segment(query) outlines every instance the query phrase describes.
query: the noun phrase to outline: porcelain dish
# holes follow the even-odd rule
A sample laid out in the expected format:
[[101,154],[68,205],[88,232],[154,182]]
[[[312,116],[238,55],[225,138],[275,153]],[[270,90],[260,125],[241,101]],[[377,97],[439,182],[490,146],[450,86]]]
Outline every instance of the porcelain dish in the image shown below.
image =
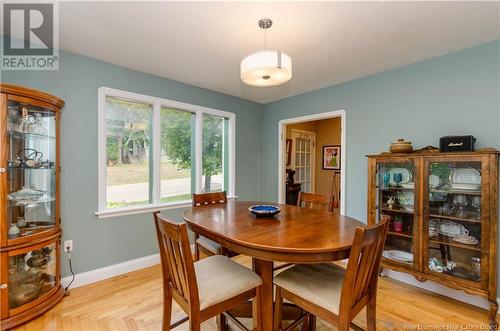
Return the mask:
[[472,168],[457,168],[450,173],[450,182],[452,185],[455,184],[459,184],[480,185],[481,183],[481,176],[480,172],[476,169]]
[[413,192],[409,191],[402,191],[398,193],[397,197],[400,205],[404,207],[406,211],[413,211],[414,207],[414,196]]
[[271,205],[255,205],[248,208],[250,212],[258,217],[271,217],[277,214],[281,211],[280,207]]
[[414,255],[410,253],[404,251],[396,250],[384,250],[383,255],[386,258],[396,260],[402,262],[413,262],[414,260]]

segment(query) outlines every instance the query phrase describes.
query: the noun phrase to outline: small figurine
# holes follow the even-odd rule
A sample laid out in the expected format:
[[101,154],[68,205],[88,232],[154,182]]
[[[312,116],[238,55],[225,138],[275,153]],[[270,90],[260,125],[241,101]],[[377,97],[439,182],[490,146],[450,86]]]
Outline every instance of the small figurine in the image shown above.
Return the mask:
[[395,204],[395,201],[393,196],[390,196],[387,201],[387,205],[389,209],[392,209],[394,204]]

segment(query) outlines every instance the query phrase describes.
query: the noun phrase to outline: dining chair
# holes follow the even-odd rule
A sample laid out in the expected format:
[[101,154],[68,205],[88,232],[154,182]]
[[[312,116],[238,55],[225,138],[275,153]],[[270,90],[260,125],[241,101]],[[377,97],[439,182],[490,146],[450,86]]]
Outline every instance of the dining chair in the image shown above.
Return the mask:
[[[196,233],[194,234],[195,246],[195,259],[197,262],[200,258],[200,251],[208,256],[217,255],[227,255],[228,253],[224,247],[217,243]],[[205,205],[220,204],[227,204],[227,195],[225,190],[221,192],[201,193],[200,194],[194,193],[192,199],[193,203],[193,207]]]
[[[163,284],[163,308],[162,331],[169,330],[189,320],[189,331],[201,331],[201,323],[217,315],[219,324],[219,330],[225,330],[226,317],[233,318],[227,311],[257,296],[260,290],[261,278],[251,270],[233,261],[226,256],[218,255],[211,256],[193,263],[186,224],[169,220],[161,216],[158,211],[154,213],[156,229],[160,252]],[[174,300],[188,316],[181,320],[171,324],[172,300]],[[260,324],[261,319],[258,315],[254,321]]]
[[299,194],[297,202],[297,206],[303,208],[307,208],[311,209],[322,210],[332,212],[333,210],[333,202],[331,197],[326,195],[310,193],[303,192],[299,192]]
[[[333,200],[329,196],[318,194],[309,193],[303,192],[299,192],[297,203],[298,207],[311,209],[322,210],[332,212],[333,208]],[[274,267],[274,271],[289,267],[293,265],[293,263],[282,262],[280,263],[275,263]]]
[[[330,323],[338,326],[338,331],[348,331],[350,327],[361,329],[355,325],[351,323],[355,316],[366,306],[367,322],[367,331],[376,331],[376,305],[377,285],[382,253],[388,229],[388,222],[385,220],[375,225],[364,228],[357,228],[346,269],[332,263],[327,263],[311,265],[296,265],[278,274],[274,279],[276,287],[276,297],[274,319],[274,330],[289,330],[308,320],[310,327],[315,328],[316,316],[321,318]],[[307,312],[285,329],[282,329],[282,316],[283,298],[298,306]]]

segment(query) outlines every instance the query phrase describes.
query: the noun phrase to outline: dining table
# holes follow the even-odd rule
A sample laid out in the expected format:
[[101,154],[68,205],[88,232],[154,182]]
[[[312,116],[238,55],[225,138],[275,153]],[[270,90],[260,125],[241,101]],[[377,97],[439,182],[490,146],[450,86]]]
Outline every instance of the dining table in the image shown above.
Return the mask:
[[[261,289],[253,303],[254,319],[260,318],[258,324],[261,330],[271,331],[273,323],[273,266],[274,262],[303,263],[322,263],[342,260],[348,258],[354,237],[356,228],[365,226],[365,224],[353,218],[330,212],[303,208],[292,205],[288,205],[265,202],[230,200],[225,204],[212,204],[188,208],[183,213],[183,218],[191,230],[196,233],[220,244],[232,252],[252,257],[252,268],[262,279]],[[281,212],[272,217],[258,217],[250,213],[249,208],[255,205],[274,205],[280,208]]]

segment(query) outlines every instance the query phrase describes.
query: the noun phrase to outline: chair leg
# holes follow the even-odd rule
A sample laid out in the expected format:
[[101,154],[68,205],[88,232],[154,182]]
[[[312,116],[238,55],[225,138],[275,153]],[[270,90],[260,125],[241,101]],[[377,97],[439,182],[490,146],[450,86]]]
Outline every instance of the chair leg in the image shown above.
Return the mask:
[[283,298],[281,294],[281,288],[278,286],[276,286],[276,289],[275,294],[276,292],[274,307],[274,316],[273,327],[273,331],[280,331],[282,328],[282,316],[283,302]]
[[376,297],[372,298],[368,304],[367,303],[366,311],[367,317],[366,315],[367,321],[367,331],[376,331]]
[[192,322],[190,322],[189,329],[189,331],[201,331],[201,326],[199,322],[198,323]]
[[309,317],[308,331],[315,331],[316,327],[316,316],[312,314],[310,314]]
[[172,297],[171,290],[169,286],[170,285],[165,285],[168,287],[164,292],[163,314],[162,321],[162,331],[169,331],[170,329],[171,318],[172,308]]
[[195,261],[198,261],[200,258],[200,253],[197,241],[199,237],[199,235],[195,233],[194,236],[194,241],[195,257]]
[[225,331],[226,329],[227,322],[227,318],[223,313],[219,315],[218,315],[217,319],[218,329],[220,331]]

